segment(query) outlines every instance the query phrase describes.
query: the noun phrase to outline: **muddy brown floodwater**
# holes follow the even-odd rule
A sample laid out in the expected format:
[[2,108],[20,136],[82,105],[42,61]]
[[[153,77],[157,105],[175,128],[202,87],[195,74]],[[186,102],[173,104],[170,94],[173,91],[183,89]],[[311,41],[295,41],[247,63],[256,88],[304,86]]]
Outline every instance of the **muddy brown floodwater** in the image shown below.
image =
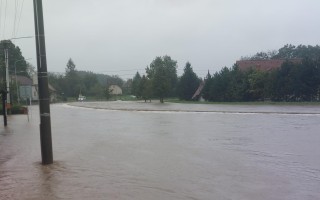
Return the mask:
[[200,105],[187,104],[124,102],[80,102],[69,105],[59,104],[51,106],[52,133],[53,139],[54,164],[47,166],[40,165],[39,112],[37,106],[32,106],[29,123],[26,115],[16,115],[8,117],[8,128],[0,127],[0,199],[73,199],[170,200],[182,199],[198,200],[316,200],[320,199],[320,106],[314,106]]

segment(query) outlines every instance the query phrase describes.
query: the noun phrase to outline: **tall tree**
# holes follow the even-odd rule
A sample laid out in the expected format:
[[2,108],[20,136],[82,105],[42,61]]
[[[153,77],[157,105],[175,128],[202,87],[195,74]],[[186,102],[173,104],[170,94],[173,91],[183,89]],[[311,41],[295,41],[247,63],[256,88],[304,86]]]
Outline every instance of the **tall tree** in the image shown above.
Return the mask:
[[[18,75],[24,76],[31,77],[28,73],[27,67],[27,63],[21,52],[20,48],[19,47],[14,45],[10,40],[3,40],[1,41],[0,42],[0,90],[6,88],[5,79],[6,70],[5,63],[4,49],[8,49],[8,58],[9,66],[8,68],[9,76],[13,76]],[[15,89],[19,86],[14,84],[10,83],[10,92],[11,100],[12,102],[18,99],[17,97],[18,95],[17,89]]]
[[76,97],[80,93],[82,88],[80,84],[80,79],[76,71],[76,66],[72,59],[70,58],[67,63],[66,68],[66,89],[66,95],[72,97]]
[[4,65],[4,48],[8,49],[9,61],[9,71],[10,75],[13,75],[15,71],[16,71],[18,75],[27,76],[29,76],[27,72],[27,63],[21,52],[20,48],[19,47],[14,45],[10,40],[4,40],[0,41],[0,66],[2,71],[5,66]]
[[263,100],[265,97],[265,81],[267,77],[267,73],[269,72],[260,71],[255,69],[250,69],[252,70],[249,70],[247,78],[248,78],[248,84],[249,88],[248,89],[248,93],[250,96],[250,100]]
[[145,102],[149,99],[151,101],[152,94],[151,81],[144,75],[143,75],[139,84],[139,93],[141,94],[141,98],[145,100]]
[[206,77],[204,81],[205,83],[205,84],[202,91],[202,96],[205,100],[209,100],[210,98],[210,93],[209,93],[212,80],[211,73],[210,75],[209,69]]
[[69,59],[66,66],[67,67],[66,70],[66,74],[75,73],[75,70],[76,66],[72,59],[70,57]]
[[178,83],[177,92],[179,98],[183,100],[191,100],[192,97],[195,92],[199,86],[200,82],[200,80],[193,70],[190,63],[188,61],[184,69],[184,72],[180,79]]
[[314,46],[308,45],[309,46],[303,45],[296,46],[289,44],[288,44],[283,47],[279,49],[278,54],[274,55],[273,58],[280,59],[285,59],[300,58],[304,58],[317,59],[320,55],[320,46],[318,45]]
[[[91,96],[95,96],[97,91],[100,91],[96,89],[100,87],[100,86],[99,82],[98,82],[96,74],[95,74],[91,72],[87,72],[85,76],[82,78],[82,82],[84,86],[83,90],[82,88],[82,93]],[[101,93],[102,95],[102,92]]]
[[138,98],[142,97],[141,96],[141,92],[139,91],[139,87],[141,79],[141,77],[139,73],[140,72],[136,72],[136,73],[133,79],[132,80],[132,94],[134,95]]
[[159,98],[161,103],[165,102],[164,101],[164,98],[172,94],[173,96],[177,81],[177,62],[173,60],[172,60],[170,56],[164,56],[162,57],[156,57],[152,62],[149,67],[146,68],[147,77],[151,80],[153,92],[155,96]]

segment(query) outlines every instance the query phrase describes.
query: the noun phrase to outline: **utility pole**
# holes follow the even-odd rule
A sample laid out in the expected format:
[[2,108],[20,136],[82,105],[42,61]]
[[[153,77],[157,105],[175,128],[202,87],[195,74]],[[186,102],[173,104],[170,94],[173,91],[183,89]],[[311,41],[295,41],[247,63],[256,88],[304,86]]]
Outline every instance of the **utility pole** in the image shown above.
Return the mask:
[[7,126],[7,110],[8,90],[8,85],[9,81],[8,78],[9,74],[8,69],[8,51],[6,42],[4,42],[4,46],[5,64],[5,76],[3,77],[4,79],[4,86],[2,90],[1,89],[2,103],[3,116],[4,122],[4,126]]
[[2,91],[1,89],[2,103],[2,111],[4,122],[4,126],[7,126],[7,119],[6,104],[6,97],[7,93],[4,88]]
[[34,6],[35,31],[37,59],[38,80],[39,94],[39,98],[40,120],[40,137],[41,145],[42,165],[53,164],[53,158],[52,143],[51,130],[50,107],[48,85],[47,67],[46,54],[45,41],[44,26],[42,4],[42,0],[33,0]]
[[5,52],[5,60],[6,76],[6,80],[5,78],[6,83],[7,99],[6,97],[7,101],[7,105],[8,104],[12,103],[10,101],[10,87],[9,72],[9,65],[8,50],[5,44],[4,54]]

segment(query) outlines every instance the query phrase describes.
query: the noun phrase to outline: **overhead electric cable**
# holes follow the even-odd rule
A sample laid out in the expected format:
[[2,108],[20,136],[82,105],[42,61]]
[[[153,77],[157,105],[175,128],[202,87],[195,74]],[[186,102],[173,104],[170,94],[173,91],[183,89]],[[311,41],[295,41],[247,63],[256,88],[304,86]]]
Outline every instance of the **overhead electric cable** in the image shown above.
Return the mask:
[[21,18],[24,5],[24,0],[22,0],[21,9],[20,7],[20,12],[18,20],[18,23],[16,31],[16,34],[17,36],[19,31]]
[[[1,30],[1,26],[2,24],[1,25],[2,19],[2,5],[3,1],[1,0],[0,1],[0,32]],[[1,32],[0,34],[1,36]]]
[[15,37],[15,32],[17,17],[17,11],[18,7],[17,2],[18,4],[17,0],[15,0],[15,6],[14,15],[14,19],[13,28],[12,37]]
[[6,17],[7,13],[7,0],[6,0],[5,5],[4,19],[3,32],[3,38],[5,38],[5,34],[6,24],[6,19],[7,15]]

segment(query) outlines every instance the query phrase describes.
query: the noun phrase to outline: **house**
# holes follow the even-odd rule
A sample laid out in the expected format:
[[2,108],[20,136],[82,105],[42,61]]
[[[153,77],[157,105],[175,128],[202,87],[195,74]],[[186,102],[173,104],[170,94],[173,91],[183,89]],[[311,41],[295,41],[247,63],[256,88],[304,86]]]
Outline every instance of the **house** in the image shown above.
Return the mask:
[[[38,89],[38,78],[37,74],[34,74],[32,78],[32,100],[37,101],[39,100]],[[48,83],[48,87],[50,96],[50,102],[56,102],[57,100],[57,92],[53,86],[49,84]]]
[[284,62],[289,61],[297,64],[300,63],[301,63],[302,59],[272,59],[268,60],[242,60],[236,61],[236,65],[240,68],[239,69],[244,71],[248,70],[252,68],[263,71],[269,71],[280,68]]
[[11,79],[12,83],[15,85],[18,95],[18,101],[23,100],[31,99],[32,101],[32,87],[33,83],[31,79],[25,76],[17,75],[16,76],[12,76]]
[[111,95],[122,95],[122,89],[117,85],[111,85],[110,87],[109,85],[109,90]]

